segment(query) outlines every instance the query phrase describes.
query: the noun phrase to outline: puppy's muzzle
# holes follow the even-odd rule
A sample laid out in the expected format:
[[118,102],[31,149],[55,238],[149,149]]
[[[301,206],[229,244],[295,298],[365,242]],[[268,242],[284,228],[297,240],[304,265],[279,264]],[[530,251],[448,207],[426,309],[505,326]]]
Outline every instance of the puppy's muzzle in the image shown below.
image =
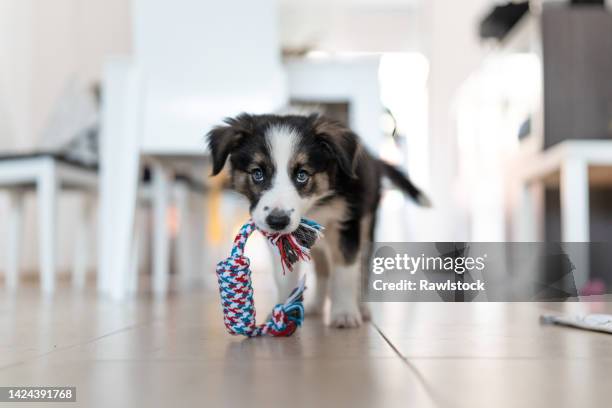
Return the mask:
[[285,229],[289,225],[290,221],[290,217],[288,212],[278,209],[273,209],[266,218],[265,220],[269,227],[273,230],[279,231]]

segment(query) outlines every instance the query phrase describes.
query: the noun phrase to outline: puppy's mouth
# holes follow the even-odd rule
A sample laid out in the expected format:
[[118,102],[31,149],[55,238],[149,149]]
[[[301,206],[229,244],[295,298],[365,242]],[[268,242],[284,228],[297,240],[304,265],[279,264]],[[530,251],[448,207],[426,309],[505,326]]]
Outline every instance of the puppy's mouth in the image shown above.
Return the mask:
[[295,223],[291,221],[285,228],[279,229],[275,229],[270,227],[267,223],[263,222],[259,222],[254,219],[254,222],[257,228],[258,229],[263,232],[270,235],[278,234],[279,235],[284,235],[292,233],[299,228],[299,222]]

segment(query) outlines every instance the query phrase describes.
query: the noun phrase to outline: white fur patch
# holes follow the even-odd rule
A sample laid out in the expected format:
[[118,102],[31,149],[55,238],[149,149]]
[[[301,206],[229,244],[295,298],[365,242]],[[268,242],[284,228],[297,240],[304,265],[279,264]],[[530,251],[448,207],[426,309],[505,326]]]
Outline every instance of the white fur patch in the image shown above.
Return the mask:
[[270,148],[271,158],[274,164],[276,170],[273,176],[271,188],[263,193],[257,205],[252,212],[252,216],[254,221],[260,229],[270,230],[266,222],[266,218],[272,210],[277,209],[287,213],[290,217],[290,222],[286,229],[279,232],[290,232],[294,230],[299,226],[301,215],[304,209],[302,199],[299,195],[291,179],[289,164],[294,155],[299,135],[296,131],[286,126],[272,126],[266,134],[266,137]]

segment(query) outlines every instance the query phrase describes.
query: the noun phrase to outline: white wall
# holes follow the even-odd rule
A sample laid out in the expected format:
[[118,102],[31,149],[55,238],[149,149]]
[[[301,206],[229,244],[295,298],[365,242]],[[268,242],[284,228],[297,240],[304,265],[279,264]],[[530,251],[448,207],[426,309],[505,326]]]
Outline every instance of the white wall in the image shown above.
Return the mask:
[[30,143],[31,125],[31,119],[28,114],[30,110],[31,96],[30,97],[33,49],[31,24],[32,16],[31,1],[9,0],[2,0],[0,4],[0,149],[4,150],[11,147],[19,148],[26,147]]
[[370,2],[334,0],[322,1],[293,1],[287,0],[281,3],[280,14],[280,29],[282,45],[289,48],[309,47],[316,50],[333,51],[370,52],[404,52],[418,49],[419,22],[417,9],[414,2],[406,1],[387,4],[383,1],[374,1]]
[[56,0],[50,1],[28,0],[1,0],[0,5],[0,131],[0,149],[20,148],[24,149],[36,146],[43,127],[57,98],[68,78],[75,77],[87,84],[99,78],[103,59],[109,54],[124,54],[130,51],[129,0]]
[[[103,61],[108,55],[129,53],[131,46],[129,0],[0,0],[0,151],[13,150],[28,150],[44,144],[40,137],[55,103],[67,80],[75,78],[85,86],[99,79]],[[37,254],[36,248],[34,203],[32,196],[27,202],[27,231],[25,237],[24,269],[29,270],[35,269]],[[60,231],[70,230],[70,224],[66,222],[75,200],[64,199],[60,208]],[[0,221],[0,270],[3,266],[6,230]],[[66,269],[69,261],[67,257],[68,251],[60,253],[60,269]],[[70,234],[63,233],[60,242],[60,247],[71,245]],[[0,219],[6,212],[4,197],[0,197]]]

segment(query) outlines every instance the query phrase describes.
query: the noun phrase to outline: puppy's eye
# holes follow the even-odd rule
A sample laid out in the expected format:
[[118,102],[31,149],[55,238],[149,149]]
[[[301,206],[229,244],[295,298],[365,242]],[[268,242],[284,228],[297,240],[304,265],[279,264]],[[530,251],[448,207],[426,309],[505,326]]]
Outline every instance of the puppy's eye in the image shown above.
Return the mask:
[[302,184],[304,184],[309,180],[310,176],[305,170],[300,170],[296,173],[295,178],[296,182]]
[[256,168],[251,171],[251,175],[252,179],[255,183],[260,183],[264,181],[264,174],[261,168]]

